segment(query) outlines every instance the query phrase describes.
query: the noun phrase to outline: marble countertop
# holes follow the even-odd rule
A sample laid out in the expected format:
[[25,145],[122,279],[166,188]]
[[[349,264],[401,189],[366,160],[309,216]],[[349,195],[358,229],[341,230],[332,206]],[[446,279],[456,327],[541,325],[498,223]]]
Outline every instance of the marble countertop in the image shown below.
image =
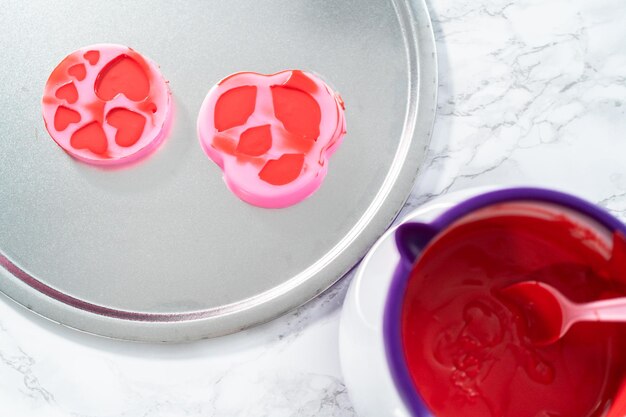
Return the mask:
[[[622,0],[478,0],[471,2],[439,0],[429,2],[439,55],[439,89],[438,112],[431,149],[404,212],[436,196],[458,189],[481,185],[538,185],[571,191],[601,205],[626,222],[626,3]],[[100,339],[52,324],[0,297],[0,415],[10,417],[142,417],[213,416],[219,417],[282,416],[355,417],[341,376],[337,342],[342,301],[350,281],[350,275],[320,297],[301,308],[266,325],[223,338],[182,345],[146,345]]]

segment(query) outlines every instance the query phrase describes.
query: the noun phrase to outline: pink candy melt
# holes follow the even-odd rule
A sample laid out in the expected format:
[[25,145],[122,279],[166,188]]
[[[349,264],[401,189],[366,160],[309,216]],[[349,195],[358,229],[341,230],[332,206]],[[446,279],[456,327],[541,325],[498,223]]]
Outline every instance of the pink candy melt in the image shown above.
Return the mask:
[[336,149],[345,134],[345,119],[342,101],[325,83],[313,74],[297,70],[291,70],[269,75],[248,72],[236,73],[226,78],[211,89],[202,106],[198,120],[198,129],[201,145],[210,158],[223,169],[225,181],[232,192],[248,203],[262,207],[275,208],[285,207],[298,203],[319,188],[327,172],[329,158]]
[[79,49],[66,57],[52,72],[46,84],[42,102],[44,120],[49,134],[68,154],[84,162],[99,165],[114,165],[133,162],[154,150],[164,137],[171,118],[171,92],[155,64],[132,49],[121,45],[101,44]]

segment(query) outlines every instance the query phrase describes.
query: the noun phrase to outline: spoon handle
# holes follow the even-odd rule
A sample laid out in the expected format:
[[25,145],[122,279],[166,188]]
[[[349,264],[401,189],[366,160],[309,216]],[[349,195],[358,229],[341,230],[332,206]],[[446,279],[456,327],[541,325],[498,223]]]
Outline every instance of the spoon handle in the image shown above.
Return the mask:
[[578,321],[595,321],[618,322],[626,322],[626,297],[619,297],[621,298],[610,299],[581,304],[577,304],[572,318]]

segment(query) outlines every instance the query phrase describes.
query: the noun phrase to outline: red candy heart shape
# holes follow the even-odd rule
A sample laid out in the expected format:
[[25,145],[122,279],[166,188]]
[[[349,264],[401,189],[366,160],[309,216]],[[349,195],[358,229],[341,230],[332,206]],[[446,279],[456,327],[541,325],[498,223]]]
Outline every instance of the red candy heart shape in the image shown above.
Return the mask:
[[101,124],[98,122],[92,122],[77,130],[71,137],[70,144],[77,149],[87,149],[96,154],[103,155],[107,150],[107,138],[105,133],[102,128]]
[[87,52],[83,55],[86,60],[90,63],[91,66],[96,65],[100,57],[100,52],[96,50],[92,50]]
[[59,106],[55,114],[54,121],[54,125],[56,130],[60,132],[65,130],[69,124],[81,122],[81,117],[79,113],[71,109],[64,106]]
[[117,129],[115,140],[118,145],[126,147],[134,145],[140,138],[143,132],[146,120],[146,118],[142,115],[133,111],[123,108],[113,108],[108,114],[106,118],[108,124],[109,124]]
[[68,83],[62,86],[56,91],[55,96],[60,99],[66,100],[70,104],[75,103],[78,99],[78,92],[73,82]]
[[119,94],[123,94],[129,99],[135,101],[140,101],[145,99],[148,95],[150,91],[150,83],[145,71],[137,61],[126,55],[122,55],[105,66],[97,78],[95,85],[95,94],[102,100],[107,101],[111,100]]
[[72,76],[78,80],[79,81],[83,81],[86,76],[86,69],[84,65],[82,64],[76,64],[68,69],[68,73],[71,77]]

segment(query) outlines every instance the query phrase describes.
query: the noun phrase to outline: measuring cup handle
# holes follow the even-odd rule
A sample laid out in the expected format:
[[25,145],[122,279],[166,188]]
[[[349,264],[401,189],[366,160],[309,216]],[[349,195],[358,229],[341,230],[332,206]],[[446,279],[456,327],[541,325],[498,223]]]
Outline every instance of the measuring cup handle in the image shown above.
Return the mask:
[[413,264],[426,245],[440,232],[432,225],[425,223],[411,222],[400,225],[395,233],[395,237],[396,245],[400,254],[402,261],[409,265]]

